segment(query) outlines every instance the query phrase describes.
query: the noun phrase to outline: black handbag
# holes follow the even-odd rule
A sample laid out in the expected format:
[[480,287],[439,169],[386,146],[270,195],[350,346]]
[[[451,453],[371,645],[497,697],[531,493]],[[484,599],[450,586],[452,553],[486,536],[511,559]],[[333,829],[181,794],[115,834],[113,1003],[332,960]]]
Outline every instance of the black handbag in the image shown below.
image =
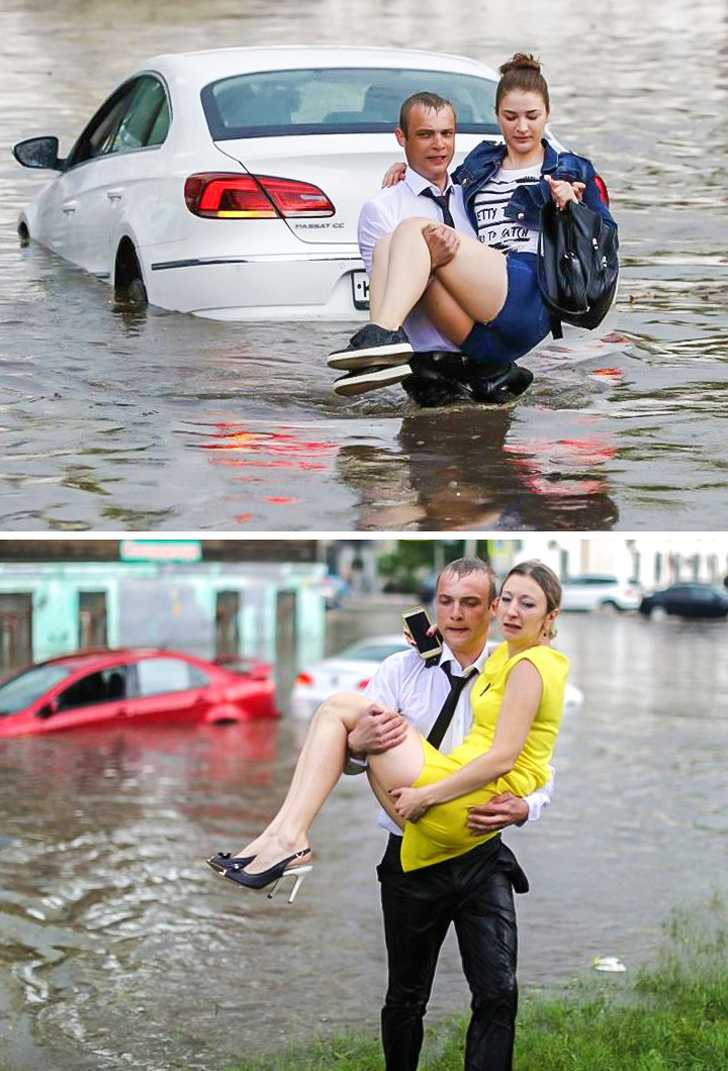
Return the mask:
[[589,329],[597,327],[605,317],[615,297],[619,272],[617,229],[608,226],[600,215],[583,204],[569,202],[561,212],[553,201],[548,201],[542,212],[538,254],[538,281],[543,301],[549,311],[553,338],[563,338],[562,321]]

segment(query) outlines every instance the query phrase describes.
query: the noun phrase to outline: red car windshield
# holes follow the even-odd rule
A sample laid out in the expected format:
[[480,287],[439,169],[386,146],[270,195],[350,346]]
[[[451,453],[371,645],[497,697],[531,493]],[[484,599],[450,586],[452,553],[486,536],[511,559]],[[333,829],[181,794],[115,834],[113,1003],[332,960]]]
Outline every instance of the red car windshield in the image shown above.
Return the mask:
[[60,665],[45,665],[32,668],[23,672],[0,686],[0,717],[15,714],[32,704],[60,682],[70,676],[71,671],[68,667]]

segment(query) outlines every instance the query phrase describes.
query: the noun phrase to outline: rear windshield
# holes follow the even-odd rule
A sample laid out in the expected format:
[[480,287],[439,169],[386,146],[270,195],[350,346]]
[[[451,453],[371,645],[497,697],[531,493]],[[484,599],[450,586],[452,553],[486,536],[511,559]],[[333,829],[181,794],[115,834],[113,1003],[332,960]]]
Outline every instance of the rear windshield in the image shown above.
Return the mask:
[[201,99],[212,137],[215,141],[241,138],[297,134],[390,132],[398,121],[401,103],[411,95],[423,91],[436,93],[455,104],[458,131],[485,134],[499,134],[494,108],[496,82],[484,78],[441,71],[333,68],[251,73],[234,76],[210,84],[202,90]]

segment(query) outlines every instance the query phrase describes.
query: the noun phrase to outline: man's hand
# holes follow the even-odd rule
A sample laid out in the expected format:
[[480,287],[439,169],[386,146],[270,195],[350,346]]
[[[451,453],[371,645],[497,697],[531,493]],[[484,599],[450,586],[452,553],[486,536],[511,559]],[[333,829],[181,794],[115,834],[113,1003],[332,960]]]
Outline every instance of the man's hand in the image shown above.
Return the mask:
[[434,223],[428,223],[421,231],[430,252],[432,271],[447,264],[453,259],[460,245],[460,237],[453,228],[444,224]]
[[528,805],[524,799],[508,792],[494,798],[486,804],[475,806],[468,809],[466,824],[473,835],[478,835],[500,831],[510,825],[523,822],[528,819],[529,810]]
[[359,719],[355,727],[348,735],[348,750],[354,757],[362,757],[366,754],[382,753],[403,742],[406,736],[407,722],[398,712],[384,708],[381,704],[372,703]]

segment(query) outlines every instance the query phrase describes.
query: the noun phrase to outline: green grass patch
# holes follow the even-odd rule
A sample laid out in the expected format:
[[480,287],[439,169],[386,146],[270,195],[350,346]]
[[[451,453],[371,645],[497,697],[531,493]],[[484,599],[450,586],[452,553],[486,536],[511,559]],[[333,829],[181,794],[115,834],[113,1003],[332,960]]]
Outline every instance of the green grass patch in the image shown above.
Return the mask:
[[[663,941],[656,966],[620,975],[608,975],[578,983],[547,999],[531,994],[522,999],[517,1030],[515,1071],[717,1071],[728,1066],[728,920],[722,899],[716,895],[709,907],[698,915],[685,909],[676,909],[663,929]],[[383,1062],[378,1038],[345,1036],[311,1043],[277,1055],[269,1055],[235,1066],[235,1071],[381,1071]],[[420,1071],[458,1071],[462,1067],[466,1017],[429,1025]]]

